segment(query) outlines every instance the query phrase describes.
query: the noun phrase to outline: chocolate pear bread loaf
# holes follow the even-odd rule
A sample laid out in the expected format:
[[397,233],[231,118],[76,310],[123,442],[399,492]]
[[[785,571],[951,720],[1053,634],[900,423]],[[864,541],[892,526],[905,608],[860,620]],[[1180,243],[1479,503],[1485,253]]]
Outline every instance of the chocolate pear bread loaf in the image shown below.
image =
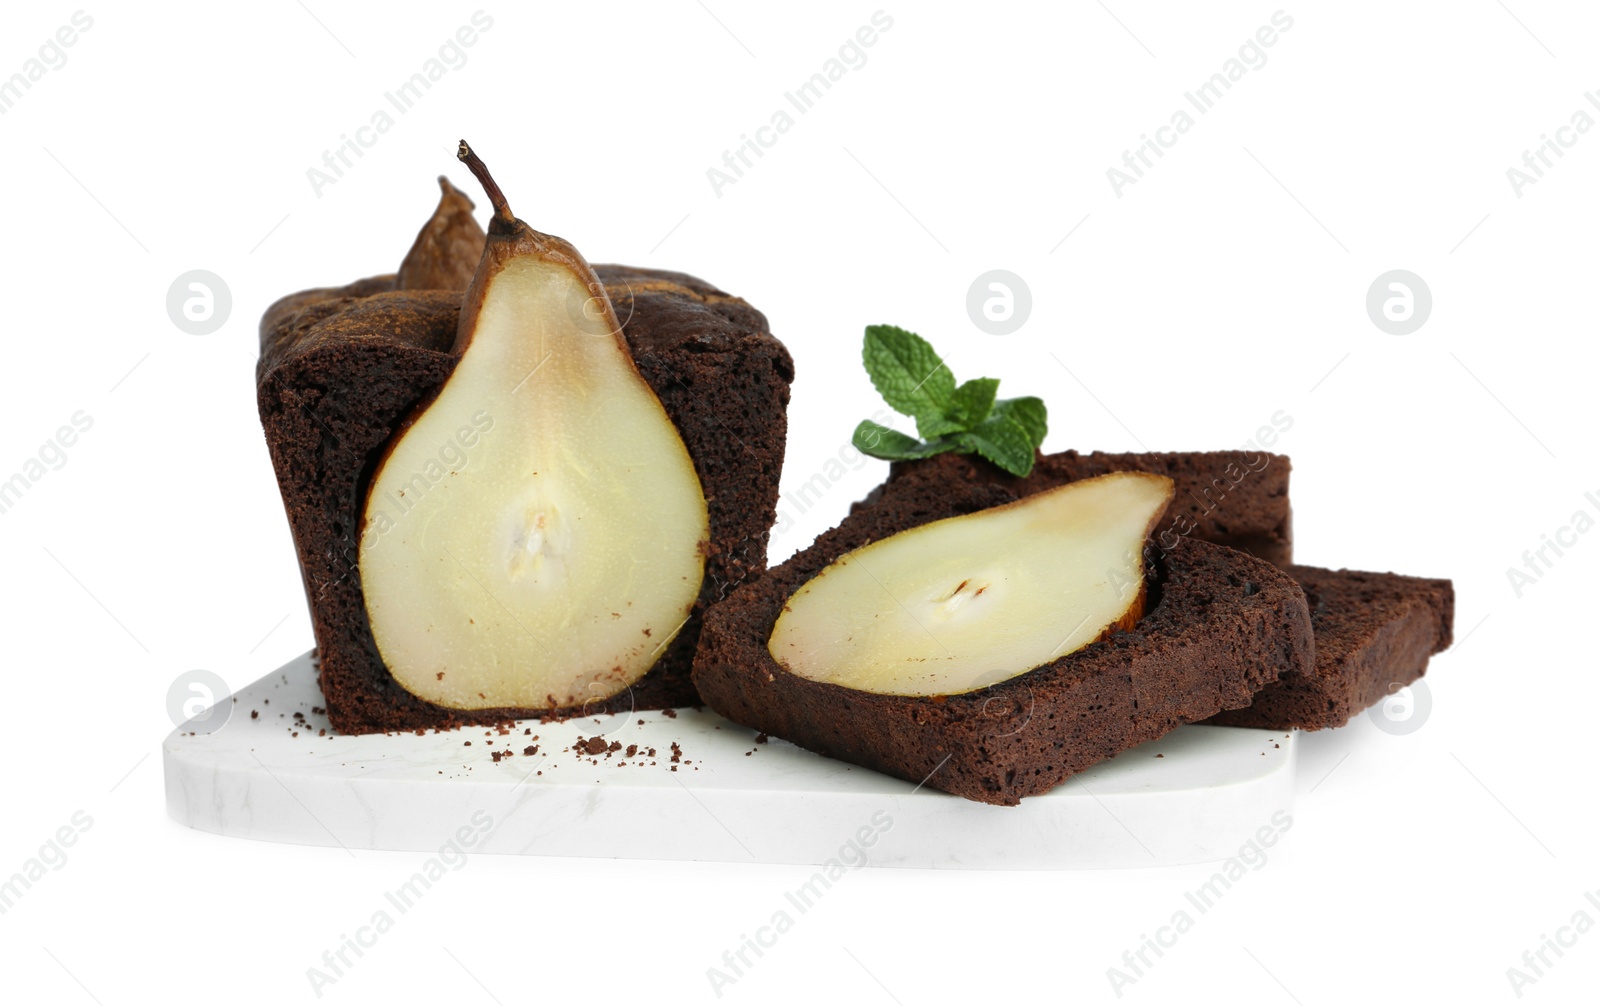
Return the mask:
[[1310,670],[1285,674],[1262,690],[1248,708],[1225,711],[1209,721],[1221,725],[1313,730],[1337,726],[1425,674],[1430,655],[1447,650],[1453,638],[1454,590],[1450,580],[1291,565],[1287,571],[1301,585],[1309,602],[1315,639],[1315,663]]
[[948,453],[922,460],[897,462],[891,466],[890,482],[921,481],[945,485],[960,482],[996,484],[1022,497],[1070,482],[1118,471],[1139,471],[1168,476],[1175,481],[1175,498],[1166,518],[1153,535],[1155,543],[1165,550],[1180,538],[1191,537],[1238,549],[1282,567],[1292,562],[1292,523],[1289,494],[1290,459],[1285,455],[1247,451],[1114,453],[1068,451],[1038,455],[1032,472],[1027,477],[1015,477],[976,455]]
[[[451,354],[464,294],[458,290],[414,289],[394,276],[378,276],[343,287],[308,291],[279,300],[263,316],[257,382],[259,412],[297,549],[314,626],[320,681],[332,725],[348,734],[502,722],[524,716],[620,711],[698,704],[688,673],[706,608],[765,569],[768,532],[774,522],[793,363],[759,310],[701,280],[678,273],[613,265],[595,265],[640,375],[659,398],[688,451],[706,498],[710,531],[702,589],[687,621],[647,674],[622,693],[579,710],[450,709],[425,702],[398,685],[381,660],[369,623],[357,564],[367,486],[382,452],[415,408],[437,390],[456,366]],[[420,282],[461,282],[473,272],[449,261],[482,244],[482,232],[452,201],[447,187],[432,233],[426,227],[404,268]]]
[[1184,536],[1164,551],[1151,549],[1146,581],[1150,602],[1138,624],[1045,665],[978,690],[930,697],[875,693],[797,676],[772,659],[767,641],[793,593],[845,553],[909,528],[1011,502],[1016,495],[998,485],[979,481],[903,478],[891,482],[816,542],[708,612],[692,674],[701,697],[720,714],[752,728],[782,737],[811,750],[981,802],[1013,806],[1024,797],[1044,793],[1089,766],[1185,724],[1248,705],[1257,692],[1282,676],[1312,672],[1312,624],[1303,591],[1285,572],[1245,553]]

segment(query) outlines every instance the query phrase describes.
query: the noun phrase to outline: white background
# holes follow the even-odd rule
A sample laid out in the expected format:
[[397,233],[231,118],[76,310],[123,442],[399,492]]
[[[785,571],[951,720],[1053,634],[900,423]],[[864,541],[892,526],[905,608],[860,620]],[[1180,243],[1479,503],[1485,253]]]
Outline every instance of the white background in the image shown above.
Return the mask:
[[[1346,4],[1287,9],[1294,26],[1140,182],[1116,195],[1105,173],[1273,16],[1274,4],[1136,5],[1128,1],[884,7],[894,26],[742,179],[716,196],[705,173],[871,18],[875,4],[742,5],[728,0],[487,6],[494,27],[335,184],[315,193],[306,172],[468,22],[477,4],[250,4],[87,7],[94,24],[0,119],[6,205],[0,478],[18,470],[79,409],[94,426],[0,521],[6,653],[0,876],[15,870],[79,809],[93,818],[68,859],[0,918],[7,1001],[311,1001],[306,969],[370,914],[423,857],[251,844],[189,832],[165,818],[159,753],[169,683],[199,667],[241,686],[309,648],[312,640],[290,538],[254,408],[255,319],[280,294],[393,269],[436,199],[435,174],[471,184],[452,156],[461,135],[483,153],[521,216],[601,260],[673,268],[704,276],[762,308],[797,359],[785,491],[811,479],[878,403],[858,363],[861,327],[882,320],[918,330],[948,354],[957,377],[1002,377],[1002,394],[1041,394],[1053,408],[1047,449],[1228,449],[1285,409],[1300,561],[1455,578],[1459,645],[1431,668],[1432,717],[1411,736],[1389,736],[1367,720],[1305,738],[1293,829],[1270,857],[1122,996],[1130,1001],[1512,1001],[1506,969],[1573,917],[1600,883],[1592,787],[1596,661],[1590,644],[1600,535],[1588,534],[1518,599],[1505,572],[1583,508],[1595,516],[1593,238],[1600,131],[1588,133],[1519,198],[1505,172],[1588,102],[1597,14],[1577,3]],[[349,1001],[543,1002],[589,993],[615,1001],[715,1002],[705,970],[773,913],[807,868],[479,857],[434,892],[324,997]],[[1053,1001],[1114,1001],[1106,970],[1169,918],[1208,867],[1078,874],[855,873],[722,997],[750,1002],[948,1003],[1029,987]],[[188,269],[213,270],[232,288],[233,315],[214,335],[185,335],[167,318],[166,288]],[[1003,267],[1031,286],[1034,312],[1017,334],[983,335],[964,308],[971,280]],[[1385,335],[1366,316],[1367,286],[1395,267],[1427,280],[1434,313],[1413,335]],[[20,70],[76,7],[10,4],[0,32],[0,78]],[[1600,980],[1600,935],[1586,934],[1523,997],[1573,1003]],[[831,489],[773,547],[779,559],[836,521],[887,467],[871,461]]]

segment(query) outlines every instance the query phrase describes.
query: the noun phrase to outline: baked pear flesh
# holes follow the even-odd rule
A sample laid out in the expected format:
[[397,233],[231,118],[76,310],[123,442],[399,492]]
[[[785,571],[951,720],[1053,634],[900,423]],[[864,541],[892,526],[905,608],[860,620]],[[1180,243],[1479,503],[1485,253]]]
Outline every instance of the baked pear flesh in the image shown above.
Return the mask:
[[1071,483],[998,507],[933,522],[886,537],[841,556],[794,592],[777,620],[767,647],[779,665],[800,677],[879,694],[934,697],[974,691],[1027,672],[1135,624],[1145,614],[1144,544],[1173,497],[1172,479],[1147,473],[1119,472]]
[[366,609],[378,651],[397,683],[421,699],[455,709],[551,709],[579,706],[618,694],[645,674],[685,623],[701,589],[709,533],[706,501],[690,455],[658,398],[638,372],[602,285],[575,247],[518,221],[482,163],[463,141],[459,155],[483,184],[495,209],[481,260],[466,295],[454,349],[460,361],[436,394],[401,429],[376,468],[366,500],[358,563]]

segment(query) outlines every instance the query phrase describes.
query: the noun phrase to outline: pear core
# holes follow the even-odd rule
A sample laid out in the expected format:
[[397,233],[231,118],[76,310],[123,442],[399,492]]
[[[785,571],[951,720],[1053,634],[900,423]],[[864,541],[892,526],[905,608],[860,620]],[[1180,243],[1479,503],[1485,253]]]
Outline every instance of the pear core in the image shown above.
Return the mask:
[[1027,672],[1099,640],[1116,628],[1129,628],[1142,617],[1145,595],[1143,545],[1173,496],[1173,481],[1162,476],[1124,471],[1075,482],[998,507],[929,523],[879,540],[840,557],[799,588],[788,600],[769,637],[768,652],[787,671],[805,678],[878,694],[932,696],[974,691]]

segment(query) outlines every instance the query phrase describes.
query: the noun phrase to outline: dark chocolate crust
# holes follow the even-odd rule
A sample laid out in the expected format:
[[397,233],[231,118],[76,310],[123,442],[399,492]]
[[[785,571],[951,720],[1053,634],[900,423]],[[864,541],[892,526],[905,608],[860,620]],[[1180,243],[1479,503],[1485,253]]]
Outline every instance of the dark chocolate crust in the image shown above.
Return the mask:
[[1015,496],[997,485],[903,481],[890,485],[813,544],[709,612],[694,665],[694,682],[705,701],[725,717],[821,753],[985,803],[1011,805],[1052,788],[1091,765],[1185,724],[1248,704],[1259,690],[1283,674],[1309,673],[1313,658],[1310,614],[1302,590],[1286,573],[1240,552],[1184,537],[1162,555],[1152,550],[1151,605],[1137,626],[1027,673],[971,693],[936,698],[878,695],[802,678],[783,669],[768,653],[767,640],[784,605],[795,590],[845,552],[916,525],[1009,502]]
[[611,299],[637,367],[685,441],[707,498],[711,537],[703,587],[692,616],[649,673],[620,696],[584,708],[559,710],[451,710],[420,700],[399,686],[386,669],[372,640],[357,567],[360,517],[375,462],[403,420],[450,375],[461,292],[396,290],[393,276],[376,277],[339,288],[306,291],[276,302],[263,317],[257,374],[259,411],[301,564],[315,634],[320,680],[332,725],[346,733],[444,728],[509,720],[699,704],[688,674],[705,609],[765,568],[769,530],[774,523],[793,363],[758,310],[702,281],[683,274],[613,265],[594,266]]
[[1309,673],[1286,674],[1262,691],[1249,708],[1225,712],[1210,721],[1222,725],[1313,730],[1344,725],[1356,714],[1425,674],[1430,655],[1448,649],[1453,639],[1454,590],[1451,580],[1419,578],[1392,574],[1293,566],[1288,571],[1305,590],[1311,609],[1315,643],[1315,668]]
[[1032,473],[1020,479],[974,455],[944,454],[920,461],[898,462],[891,466],[890,481],[925,480],[935,483],[974,482],[998,485],[1022,497],[1077,480],[1119,471],[1142,471],[1171,477],[1176,485],[1173,504],[1152,537],[1164,551],[1186,536],[1238,549],[1282,567],[1292,562],[1292,519],[1289,496],[1290,459],[1284,455],[1247,451],[1114,453],[1068,451],[1038,455]]

